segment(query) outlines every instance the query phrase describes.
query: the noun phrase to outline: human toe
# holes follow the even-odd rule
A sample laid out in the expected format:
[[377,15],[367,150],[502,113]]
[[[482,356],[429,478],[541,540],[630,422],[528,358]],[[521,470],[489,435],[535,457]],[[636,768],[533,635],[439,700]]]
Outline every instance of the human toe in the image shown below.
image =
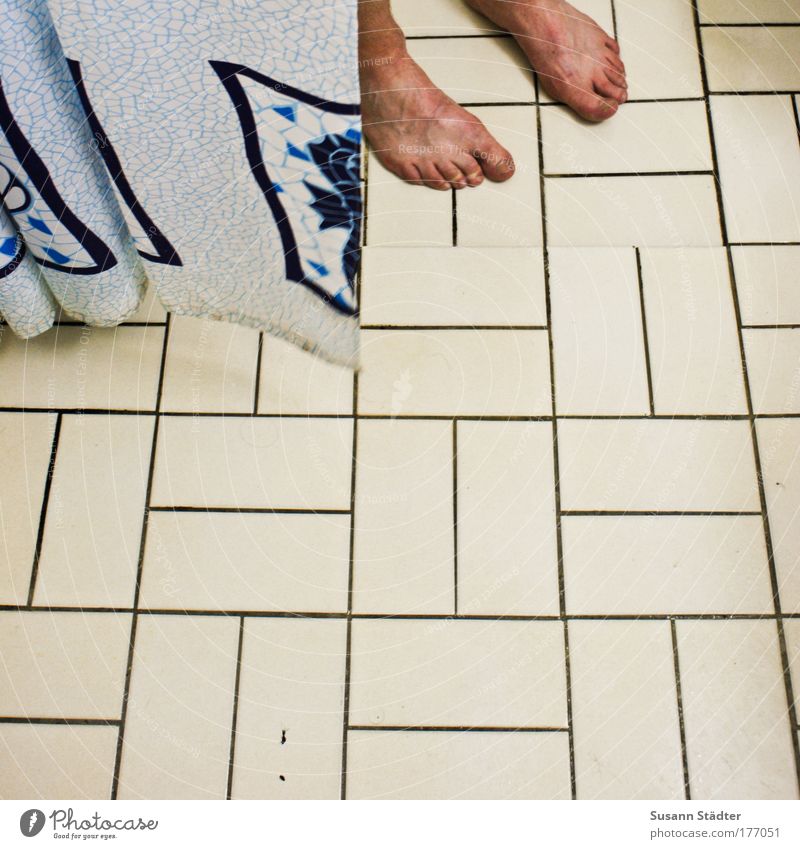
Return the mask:
[[579,116],[587,120],[594,122],[600,122],[609,118],[615,114],[619,107],[619,103],[616,99],[609,97],[605,97],[598,93],[594,92],[582,92],[580,96],[575,98],[570,104]]
[[417,163],[417,169],[419,170],[423,184],[431,188],[442,191],[450,190],[451,186],[438,169],[435,163],[431,161]]
[[466,186],[475,187],[484,181],[484,174],[478,161],[468,153],[464,152],[453,158],[453,165],[459,168],[464,176],[464,183]]
[[477,141],[471,153],[479,164],[484,175],[491,180],[497,182],[505,181],[513,175],[515,167],[511,154],[486,131]]
[[597,76],[594,82],[594,88],[595,92],[605,99],[614,100],[619,104],[624,103],[627,95],[626,89],[614,84],[605,74]]
[[467,187],[467,177],[463,170],[455,163],[451,161],[436,162],[437,170],[450,188],[460,189]]

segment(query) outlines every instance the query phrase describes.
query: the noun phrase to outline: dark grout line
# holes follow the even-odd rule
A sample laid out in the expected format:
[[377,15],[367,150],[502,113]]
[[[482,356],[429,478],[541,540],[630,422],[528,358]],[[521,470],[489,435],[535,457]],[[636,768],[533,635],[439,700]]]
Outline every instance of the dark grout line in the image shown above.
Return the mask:
[[753,417],[755,420],[764,419],[793,419],[800,418],[800,413],[785,412],[779,413],[758,413],[754,412]]
[[618,41],[618,26],[616,9],[615,0],[610,0],[610,5],[612,20],[612,26],[613,36],[616,41]]
[[533,107],[537,105],[535,101],[464,101],[459,103],[460,106],[467,108],[494,107]]
[[447,726],[436,726],[418,725],[414,726],[388,725],[351,725],[348,729],[352,731],[405,732],[453,732],[492,733],[568,733],[568,728],[559,727],[509,726],[463,726],[459,725]]
[[769,247],[792,246],[800,246],[800,241],[779,241],[775,242],[759,241],[753,242],[730,242],[727,244],[731,247]]
[[458,616],[458,491],[457,458],[458,445],[457,436],[457,421],[455,418],[452,423],[452,454],[453,506],[453,566],[454,588],[454,614]]
[[[673,103],[692,102],[700,102],[704,100],[703,96],[680,96],[676,97],[650,98],[632,98],[626,101],[626,104]],[[539,105],[543,107],[564,107],[564,104],[555,101],[541,102]],[[519,104],[522,105],[529,105],[527,104]]]
[[353,379],[353,394],[352,398],[353,418],[350,506],[350,531],[348,565],[348,585],[347,596],[345,662],[342,726],[342,749],[340,791],[340,800],[346,799],[347,785],[348,730],[349,724],[352,633],[354,578],[355,518],[357,468],[358,410],[358,395],[359,373],[355,372]]
[[184,506],[153,505],[149,508],[149,512],[200,513],[268,514],[291,515],[346,515],[350,514],[350,509],[338,509],[288,508],[246,507]]
[[727,517],[762,516],[761,511],[748,511],[720,510],[714,511],[692,510],[603,510],[590,509],[583,510],[562,510],[562,516],[573,517],[600,516],[649,516],[708,517]]
[[144,507],[137,564],[130,635],[123,692],[121,715],[115,758],[111,791],[111,799],[115,800],[118,795],[123,747],[134,655],[134,650],[138,621],[138,611],[149,516],[149,508],[152,492],[160,418],[159,414],[163,391],[166,359],[170,332],[171,316],[168,314],[163,337],[154,421]]
[[537,99],[536,116],[542,246],[549,363],[551,408],[552,447],[554,486],[553,493],[555,509],[559,614],[563,630],[567,719],[571,799],[577,799],[577,790],[572,702],[572,690],[568,624],[566,620],[566,609],[561,497],[557,413],[555,369],[550,281],[549,250],[547,222],[542,120],[539,92],[538,76],[535,81]]
[[676,696],[683,771],[684,791],[686,801],[691,799],[691,788],[689,775],[688,756],[685,727],[682,692],[676,624],[674,619],[670,619],[670,626],[672,646],[674,671],[676,686]]
[[791,330],[800,329],[800,324],[774,324],[772,325],[743,325],[741,326],[743,330]]
[[264,336],[263,331],[259,333],[254,384],[253,416],[258,414],[260,389],[260,385],[262,362],[262,355]]
[[643,338],[643,342],[650,414],[655,415],[653,386],[650,357],[645,302],[642,267],[641,263],[640,248],[634,247],[638,282]]
[[667,621],[671,619],[692,621],[771,620],[800,620],[800,613],[714,613],[681,613],[669,612],[646,614],[629,613],[625,614],[593,613],[585,614],[460,614],[456,616],[448,612],[438,614],[362,613],[307,611],[281,611],[237,609],[150,608],[47,606],[29,607],[25,605],[3,604],[0,608],[0,613],[78,613],[85,615],[109,613],[122,614],[136,614],[142,616],[192,616],[264,618],[359,620],[447,621],[534,622],[589,621]]
[[457,205],[457,191],[453,188],[451,191],[451,196],[452,234],[452,247],[458,247],[458,228]]
[[[552,421],[554,416],[545,414],[531,415],[501,414],[458,414],[446,413],[436,414],[414,413],[397,415],[392,413],[359,413],[359,419],[376,420],[403,420],[466,421],[505,422],[522,421]],[[560,414],[555,417],[559,420],[598,421],[631,421],[644,420],[653,421],[749,421],[749,414],[671,414],[667,413],[652,415],[648,414]],[[248,413],[198,413],[171,411],[158,412],[158,418],[205,418],[311,420],[323,421],[354,418],[351,413],[290,414],[266,413],[255,415]],[[104,409],[86,410],[71,408],[62,408],[56,411],[65,415],[93,414],[109,416],[118,415],[156,416],[155,412]],[[0,407],[0,413],[35,414],[56,413],[52,408]],[[780,413],[754,413],[754,418],[800,418],[800,413],[784,412]],[[542,331],[547,329],[543,326],[521,326],[517,328],[503,328],[491,326],[484,329],[491,330],[504,330],[513,329]],[[465,326],[451,329],[476,329]]]
[[798,142],[800,143],[800,115],[798,112],[797,99],[795,95],[790,98],[794,115],[798,138]]
[[[762,520],[779,647],[781,659],[787,708],[787,717],[792,730],[798,723],[785,634],[781,617],[780,585],[777,573],[756,424],[743,334],[741,308],[739,301],[734,262],[727,231],[726,219],[721,188],[719,167],[710,102],[707,71],[699,23],[698,0],[692,0],[692,4],[698,47],[702,81],[706,104],[707,117],[723,243],[726,249],[731,294],[734,307],[744,389],[747,407]],[[800,789],[800,740],[792,733],[792,740],[797,784]]]
[[0,717],[0,724],[54,725],[103,726],[115,726],[119,725],[119,720],[115,719],[95,718],[33,717],[26,717],[9,716],[5,717]]
[[234,687],[229,754],[229,763],[228,768],[226,800],[232,799],[232,789],[235,754],[235,747],[237,728],[239,693],[241,676],[242,654],[244,630],[244,617],[242,616],[239,621],[237,652],[235,680]]
[[713,171],[706,169],[696,170],[678,170],[644,171],[600,172],[592,172],[546,173],[542,175],[547,179],[605,178],[618,178],[629,177],[633,178],[644,177],[667,177],[690,176],[713,176]]
[[782,95],[794,96],[800,92],[799,90],[769,90],[747,91],[733,91],[717,90],[708,92],[709,96],[754,97],[764,97]]
[[361,330],[387,330],[410,331],[533,331],[547,331],[547,325],[516,325],[512,324],[504,325],[477,325],[471,324],[449,325],[422,325],[372,324],[361,324]]
[[756,22],[700,22],[699,26],[703,28],[759,28],[792,27],[800,30],[800,23],[796,22]]
[[23,406],[12,406],[0,406],[0,412],[9,413],[53,413],[57,412],[65,414],[94,415],[131,415],[154,416],[155,412],[152,410],[140,410],[101,408],[61,407],[57,408],[49,407]]
[[50,455],[43,494],[37,535],[31,569],[31,573],[27,598],[28,606],[32,605],[38,574],[50,495],[55,467],[62,423],[62,413],[60,411],[56,417]]
[[694,20],[702,87],[704,96],[706,116],[712,160],[712,169],[718,209],[718,215],[722,244],[728,247],[729,243],[725,216],[718,157],[715,138],[715,132],[712,114],[707,71],[699,22],[698,0],[692,0],[692,10]]

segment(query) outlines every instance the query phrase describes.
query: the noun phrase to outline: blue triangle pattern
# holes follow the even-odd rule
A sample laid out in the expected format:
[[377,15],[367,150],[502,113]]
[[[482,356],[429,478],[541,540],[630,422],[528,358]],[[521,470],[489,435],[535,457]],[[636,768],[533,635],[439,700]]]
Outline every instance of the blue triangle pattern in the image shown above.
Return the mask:
[[29,215],[27,216],[29,224],[36,229],[48,235],[53,235],[52,232],[44,221],[38,218]]
[[273,109],[275,112],[281,115],[291,121],[296,123],[296,111],[295,107],[291,106],[274,106]]
[[310,157],[302,150],[298,148],[292,144],[287,142],[287,150],[290,155],[310,162]]

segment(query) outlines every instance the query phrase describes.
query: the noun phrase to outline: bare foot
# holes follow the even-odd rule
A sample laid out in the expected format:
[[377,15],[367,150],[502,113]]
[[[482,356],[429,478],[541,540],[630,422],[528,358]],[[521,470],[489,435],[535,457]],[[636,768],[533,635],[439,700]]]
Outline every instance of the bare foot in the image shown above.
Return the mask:
[[512,156],[492,136],[478,118],[461,107],[434,85],[426,74],[407,54],[400,34],[400,46],[394,51],[370,58],[362,51],[360,63],[363,130],[375,153],[383,165],[402,179],[442,190],[479,185],[486,177],[495,181],[507,180],[514,172]]
[[538,74],[541,86],[551,97],[570,106],[581,117],[593,121],[601,121],[613,115],[627,99],[627,85],[618,43],[594,21],[563,0],[465,0],[468,4],[514,36]]

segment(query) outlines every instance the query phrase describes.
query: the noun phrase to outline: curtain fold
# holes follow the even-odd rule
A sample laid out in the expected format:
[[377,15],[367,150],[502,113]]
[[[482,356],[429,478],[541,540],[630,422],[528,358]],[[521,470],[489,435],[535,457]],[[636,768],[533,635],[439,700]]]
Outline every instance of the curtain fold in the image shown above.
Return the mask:
[[359,257],[361,206],[356,0],[235,0],[5,0],[0,10],[0,183],[4,215],[0,239],[0,311],[13,331],[30,337],[52,325],[58,304],[70,315],[97,327],[119,324],[138,307],[148,280],[169,311],[245,324],[278,335],[334,361],[355,366],[359,344],[355,280]]

